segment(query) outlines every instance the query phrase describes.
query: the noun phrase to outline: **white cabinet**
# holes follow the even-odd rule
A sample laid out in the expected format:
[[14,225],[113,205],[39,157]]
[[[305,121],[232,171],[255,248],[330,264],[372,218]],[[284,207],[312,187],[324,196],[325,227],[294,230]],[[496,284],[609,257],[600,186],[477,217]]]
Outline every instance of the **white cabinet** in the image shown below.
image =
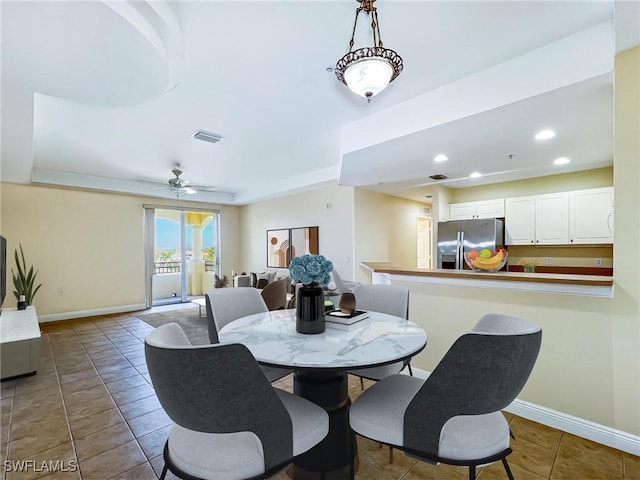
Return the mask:
[[536,196],[535,223],[535,245],[560,245],[569,243],[569,196],[567,192],[562,192],[558,193],[541,195]]
[[505,244],[510,245],[560,245],[569,243],[569,210],[568,193],[562,193],[523,197],[507,198],[505,202]]
[[25,310],[19,311],[15,308],[4,308],[0,317],[0,378],[4,379],[20,375],[35,373],[39,367],[41,353],[41,334],[37,314],[34,306],[30,306]]
[[576,191],[570,192],[569,200],[570,222],[569,228],[571,244],[613,244],[613,216],[614,212],[613,187],[602,188]]
[[535,243],[535,196],[508,198],[505,201],[505,245],[530,245]]
[[449,206],[449,219],[452,220],[479,219],[486,218],[497,218],[505,216],[505,203],[504,199],[496,199],[492,200],[451,204]]
[[471,219],[475,218],[475,202],[469,202],[465,203],[449,204],[449,220],[458,220]]
[[506,198],[505,203],[505,244],[510,245],[556,245],[579,244],[613,244],[613,187],[601,188],[524,197]]

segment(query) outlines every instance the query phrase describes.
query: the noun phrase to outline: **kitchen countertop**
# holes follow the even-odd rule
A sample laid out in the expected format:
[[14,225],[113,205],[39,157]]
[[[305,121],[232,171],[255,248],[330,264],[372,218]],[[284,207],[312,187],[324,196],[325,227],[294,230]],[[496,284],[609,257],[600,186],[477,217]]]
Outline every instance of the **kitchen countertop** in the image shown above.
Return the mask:
[[388,283],[392,278],[396,280],[421,283],[434,283],[509,289],[553,293],[558,293],[582,295],[612,297],[614,280],[612,276],[540,273],[511,272],[507,271],[493,272],[480,272],[468,270],[433,269],[400,266],[387,262],[361,262],[360,265],[372,271],[372,283]]

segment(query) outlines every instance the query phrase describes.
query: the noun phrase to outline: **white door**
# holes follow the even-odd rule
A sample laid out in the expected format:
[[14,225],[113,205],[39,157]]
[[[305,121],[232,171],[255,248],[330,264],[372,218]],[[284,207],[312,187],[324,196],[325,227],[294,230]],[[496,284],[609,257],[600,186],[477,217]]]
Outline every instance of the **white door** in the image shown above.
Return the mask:
[[417,220],[417,268],[432,268],[432,243],[431,239],[432,235],[432,220],[428,218],[418,217]]

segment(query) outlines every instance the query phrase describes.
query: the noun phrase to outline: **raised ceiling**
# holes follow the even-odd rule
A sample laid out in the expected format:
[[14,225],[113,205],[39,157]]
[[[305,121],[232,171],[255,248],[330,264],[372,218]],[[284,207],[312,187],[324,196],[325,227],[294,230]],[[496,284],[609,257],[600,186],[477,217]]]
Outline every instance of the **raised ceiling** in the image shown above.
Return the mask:
[[[588,169],[612,164],[612,72],[614,50],[635,45],[637,31],[616,24],[614,40],[613,1],[536,2],[377,1],[384,44],[402,55],[406,67],[401,76],[369,104],[349,91],[327,70],[346,52],[357,2],[351,1],[244,1],[2,2],[2,181],[23,183],[36,182],[165,197],[170,194],[147,182],[166,183],[176,162],[191,183],[218,187],[219,192],[202,191],[185,199],[238,205],[327,183],[369,187],[411,198],[423,198],[435,169],[449,174],[451,187],[468,185],[470,170],[484,172],[482,183],[558,173],[549,166],[554,155],[571,156],[572,164],[563,171]],[[550,126],[557,128],[558,137],[543,147],[531,139],[537,129]],[[190,138],[197,129],[220,134],[225,140],[214,145]],[[435,167],[431,157],[442,150],[451,160]],[[589,47],[589,58],[575,58]]]

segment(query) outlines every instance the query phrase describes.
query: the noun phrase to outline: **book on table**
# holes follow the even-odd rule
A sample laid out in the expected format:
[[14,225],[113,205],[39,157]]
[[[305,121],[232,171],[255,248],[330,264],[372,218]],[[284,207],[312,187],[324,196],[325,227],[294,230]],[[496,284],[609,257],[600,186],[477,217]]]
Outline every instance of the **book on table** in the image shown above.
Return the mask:
[[325,316],[325,321],[331,325],[329,326],[334,326],[338,328],[347,328],[358,323],[370,317],[367,311],[356,310],[350,314],[343,313],[339,310],[334,311],[328,312]]

